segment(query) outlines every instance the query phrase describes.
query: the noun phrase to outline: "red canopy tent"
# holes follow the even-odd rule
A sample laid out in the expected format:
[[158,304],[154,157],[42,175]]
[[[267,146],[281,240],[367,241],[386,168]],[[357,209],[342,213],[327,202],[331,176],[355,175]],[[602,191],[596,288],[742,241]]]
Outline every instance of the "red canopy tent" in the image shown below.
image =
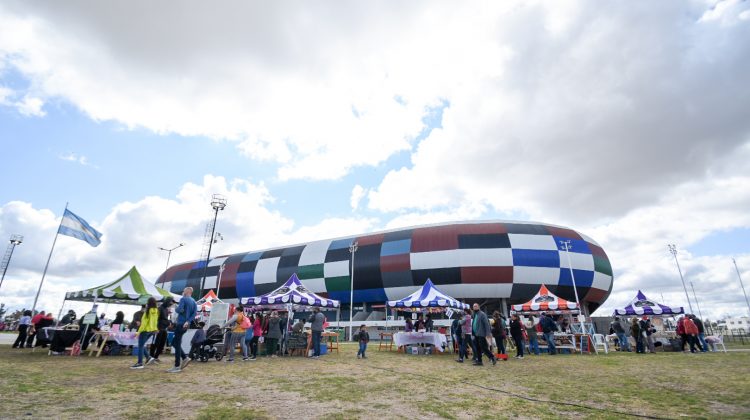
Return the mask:
[[512,312],[520,314],[537,314],[543,312],[554,314],[576,314],[580,312],[577,303],[563,299],[550,292],[543,284],[538,293],[529,301],[525,303],[512,306]]
[[212,308],[214,303],[224,303],[217,296],[212,288],[204,297],[200,299],[196,302],[197,306],[197,310],[203,312],[210,312]]

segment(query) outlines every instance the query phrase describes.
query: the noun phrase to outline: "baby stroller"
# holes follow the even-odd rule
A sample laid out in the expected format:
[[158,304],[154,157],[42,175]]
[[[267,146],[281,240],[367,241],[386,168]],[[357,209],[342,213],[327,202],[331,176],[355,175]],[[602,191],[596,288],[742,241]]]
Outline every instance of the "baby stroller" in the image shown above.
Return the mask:
[[215,324],[210,326],[206,332],[206,339],[201,343],[197,343],[192,346],[189,356],[192,360],[199,360],[202,362],[207,362],[210,358],[214,358],[218,361],[222,360],[224,353],[224,336],[223,329],[218,325]]

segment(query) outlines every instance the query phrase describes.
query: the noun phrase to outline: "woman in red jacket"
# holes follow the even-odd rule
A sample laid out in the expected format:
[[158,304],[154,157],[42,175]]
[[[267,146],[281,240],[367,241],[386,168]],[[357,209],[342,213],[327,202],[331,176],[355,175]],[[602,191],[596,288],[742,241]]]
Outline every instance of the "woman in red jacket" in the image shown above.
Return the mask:
[[688,315],[684,319],[683,324],[685,332],[690,348],[691,353],[696,353],[697,351],[696,347],[697,343],[697,339],[699,332],[697,325],[692,321]]
[[681,345],[681,351],[685,352],[685,346],[688,340],[688,336],[685,332],[684,323],[685,317],[683,316],[678,320],[676,330],[676,334],[680,337]]

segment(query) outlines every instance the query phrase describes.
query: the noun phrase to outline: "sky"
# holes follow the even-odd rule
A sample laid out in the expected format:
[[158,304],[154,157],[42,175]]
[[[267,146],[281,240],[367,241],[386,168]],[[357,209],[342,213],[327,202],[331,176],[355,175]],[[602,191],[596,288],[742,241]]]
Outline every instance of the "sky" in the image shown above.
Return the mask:
[[167,253],[158,249],[187,244],[171,253],[171,263],[199,259],[212,193],[224,194],[229,202],[216,223],[224,238],[211,253],[218,255],[419,224],[466,220],[529,220],[568,226],[597,240],[609,255],[615,275],[612,295],[594,315],[606,315],[628,303],[638,289],[667,304],[688,306],[669,244],[675,244],[686,283],[694,288],[703,316],[749,315],[732,258],[745,282],[750,283],[750,92],[750,3],[741,1],[629,2],[604,4],[598,1],[412,2],[181,1],[73,2],[0,2],[0,154],[4,177],[0,194],[0,238],[24,234],[24,242],[16,248],[0,293],[0,302],[11,308],[31,307],[65,205],[105,234],[99,248],[65,236],[57,240],[38,308],[59,311],[64,292],[90,287],[118,277],[135,264],[147,279],[155,280],[165,268]]

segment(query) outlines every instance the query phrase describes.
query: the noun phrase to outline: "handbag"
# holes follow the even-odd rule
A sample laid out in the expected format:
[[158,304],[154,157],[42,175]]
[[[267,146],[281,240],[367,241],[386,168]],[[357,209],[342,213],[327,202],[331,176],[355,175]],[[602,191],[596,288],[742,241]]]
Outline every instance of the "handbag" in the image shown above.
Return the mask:
[[261,336],[260,338],[259,336],[258,342],[260,343],[264,343],[264,341],[265,341],[263,336]]

